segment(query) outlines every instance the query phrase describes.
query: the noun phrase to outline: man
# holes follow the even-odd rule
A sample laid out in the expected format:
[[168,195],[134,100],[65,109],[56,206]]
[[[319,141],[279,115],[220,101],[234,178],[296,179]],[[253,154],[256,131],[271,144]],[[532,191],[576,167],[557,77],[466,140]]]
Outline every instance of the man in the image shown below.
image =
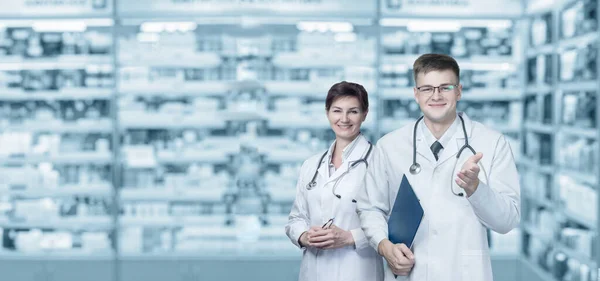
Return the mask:
[[[488,246],[487,229],[500,233],[507,233],[520,223],[520,189],[517,171],[509,144],[503,135],[469,119],[464,113],[457,113],[456,106],[462,95],[462,86],[459,82],[459,67],[454,59],[446,55],[426,54],[419,57],[412,66],[415,81],[414,96],[423,114],[423,118],[386,135],[378,141],[365,180],[365,185],[357,198],[357,208],[361,221],[361,225],[370,243],[387,262],[386,280],[393,280],[395,275],[402,280],[434,281],[443,280],[470,281],[492,281],[491,263]],[[411,249],[403,244],[394,244],[388,240],[388,222],[403,175],[409,181],[423,208],[424,214]],[[458,153],[467,142],[477,153],[467,148]]]

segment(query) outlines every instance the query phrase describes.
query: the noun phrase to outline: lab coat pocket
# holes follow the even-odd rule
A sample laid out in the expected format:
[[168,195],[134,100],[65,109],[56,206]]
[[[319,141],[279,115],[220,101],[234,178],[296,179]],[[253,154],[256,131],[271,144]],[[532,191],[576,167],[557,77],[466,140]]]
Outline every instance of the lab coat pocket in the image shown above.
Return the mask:
[[490,259],[488,251],[480,250],[463,250],[461,254],[461,268],[462,276],[461,280],[478,281],[491,281],[492,279]]
[[338,225],[337,226],[347,230],[360,227],[360,222],[358,216],[356,212],[356,203],[348,196],[346,196],[335,200],[339,200],[335,214],[334,213],[335,220],[334,224]]

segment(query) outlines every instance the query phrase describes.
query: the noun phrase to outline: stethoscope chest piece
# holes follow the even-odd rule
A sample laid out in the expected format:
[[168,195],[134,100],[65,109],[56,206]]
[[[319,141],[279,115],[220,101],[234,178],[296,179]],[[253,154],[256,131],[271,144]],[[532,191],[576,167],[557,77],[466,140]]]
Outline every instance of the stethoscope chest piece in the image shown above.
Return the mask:
[[414,175],[419,174],[421,170],[421,167],[419,163],[414,163],[410,166],[409,171],[412,175]]

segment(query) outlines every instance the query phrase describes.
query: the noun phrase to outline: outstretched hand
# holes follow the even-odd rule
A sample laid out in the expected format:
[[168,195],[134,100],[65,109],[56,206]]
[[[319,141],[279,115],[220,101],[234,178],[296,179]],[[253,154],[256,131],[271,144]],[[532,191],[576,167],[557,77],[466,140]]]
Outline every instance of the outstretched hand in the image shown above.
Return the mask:
[[457,174],[455,181],[460,187],[464,189],[468,197],[472,195],[476,190],[479,184],[479,180],[478,177],[480,170],[478,163],[482,159],[483,155],[481,152],[479,152],[468,159],[463,165],[461,169]]

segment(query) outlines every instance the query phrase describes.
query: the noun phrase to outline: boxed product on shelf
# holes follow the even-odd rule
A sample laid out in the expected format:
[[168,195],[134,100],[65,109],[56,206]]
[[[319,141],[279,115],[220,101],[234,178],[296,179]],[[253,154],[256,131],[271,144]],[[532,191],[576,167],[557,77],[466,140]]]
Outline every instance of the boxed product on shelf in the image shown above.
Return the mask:
[[560,65],[560,81],[570,82],[573,81],[588,81],[596,79],[597,73],[598,43],[596,42],[591,43],[576,49],[569,49],[562,52],[559,59]]
[[554,116],[553,111],[554,113],[553,99],[553,95],[551,94],[544,94],[542,98],[543,98],[542,123],[545,124],[551,124],[553,121]]
[[504,132],[517,131],[520,120],[519,116],[514,113],[521,112],[519,103],[497,101],[485,102],[468,101],[466,102],[459,102],[457,106],[457,110],[465,112],[469,117],[480,122],[490,126],[493,128],[497,126],[502,126],[510,128]]
[[597,202],[598,198],[597,192],[588,185],[590,184],[584,184],[571,178],[567,175],[561,175],[559,178],[559,191],[560,197],[564,205],[565,211],[569,214],[566,219],[576,219],[575,223],[583,224],[582,226],[587,228],[594,227],[597,220],[597,210],[598,206]]
[[50,191],[59,192],[69,186],[73,186],[77,187],[75,191],[85,192],[88,188],[96,186],[99,187],[106,186],[110,186],[109,176],[110,172],[109,168],[95,165],[66,165],[43,163],[36,167],[32,165],[26,165],[19,167],[4,167],[0,168],[1,173],[11,176],[5,176],[0,184],[1,187],[10,190],[20,190],[34,193],[39,192]]
[[512,52],[512,28],[507,28],[492,29],[483,27],[479,28],[473,27],[465,27],[458,31],[453,33],[445,32],[412,32],[403,28],[401,29],[395,28],[393,32],[389,31],[393,28],[387,27],[382,39],[384,54],[388,55],[400,55],[398,54],[415,55],[425,53],[445,53],[457,58],[465,58],[486,55],[493,57],[511,56]]
[[535,205],[545,205],[552,201],[553,197],[553,182],[550,175],[542,174],[538,173],[536,169],[530,168],[519,168],[522,184],[522,195],[523,199],[535,200]]
[[42,252],[47,254],[52,253],[71,253],[98,254],[103,253],[107,254],[111,252],[111,243],[108,233],[104,232],[85,231],[80,233],[61,231],[50,231],[38,229],[27,230],[7,228],[3,230],[3,236],[2,251],[13,251],[25,253],[38,253]]
[[560,32],[561,38],[569,38],[593,32],[597,30],[597,24],[598,13],[597,15],[598,3],[596,0],[586,0],[582,1],[573,1],[573,3],[560,12]]
[[527,61],[527,73],[526,80],[529,85],[553,85],[553,72],[555,68],[553,66],[553,54],[541,54],[536,56],[528,58]]
[[590,268],[590,265],[581,262],[575,259],[571,258],[561,250],[557,250],[550,256],[552,257],[551,270],[553,276],[558,280],[592,280],[596,279],[596,272]]
[[560,149],[558,155],[557,164],[572,171],[579,171],[577,172],[593,175],[597,173],[598,165],[598,161],[596,156],[598,152],[598,144],[595,140],[583,138],[576,136],[562,136],[560,142]]
[[523,116],[523,120],[525,121],[534,122],[539,122],[540,116],[541,115],[540,110],[540,106],[537,95],[530,95],[525,97],[524,102],[524,107],[525,111]]
[[532,160],[536,163],[540,165],[552,165],[553,161],[553,152],[552,154],[553,146],[553,137],[547,134],[541,134],[528,132],[524,135],[523,144],[523,156],[524,156]]
[[596,97],[596,92],[586,91],[582,91],[580,92],[567,92],[563,93],[562,124],[580,128],[596,128],[596,106],[597,102]]
[[38,58],[62,56],[75,55],[104,55],[112,52],[112,37],[109,31],[105,28],[95,28],[91,27],[82,32],[39,32],[32,28],[16,27],[9,27],[0,31],[0,54],[8,56],[14,56],[30,58]]
[[560,230],[560,237],[559,241],[568,248],[580,253],[588,258],[592,258],[595,251],[593,248],[593,233],[591,230],[572,227],[566,227]]
[[538,46],[548,44],[554,41],[553,34],[553,17],[552,13],[546,13],[532,19],[530,27],[530,42],[531,46]]

